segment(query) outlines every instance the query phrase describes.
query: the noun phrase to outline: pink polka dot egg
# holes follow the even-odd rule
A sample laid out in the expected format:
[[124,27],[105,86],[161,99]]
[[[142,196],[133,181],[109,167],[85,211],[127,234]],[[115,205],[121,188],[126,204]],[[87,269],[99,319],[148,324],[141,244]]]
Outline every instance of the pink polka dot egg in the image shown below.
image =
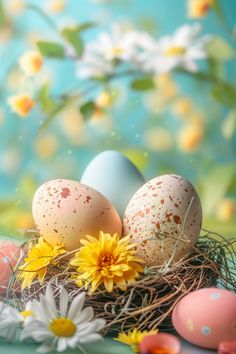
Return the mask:
[[182,337],[191,343],[205,348],[216,349],[221,341],[230,341],[236,339],[236,294],[228,290],[216,288],[205,288],[203,289],[197,290],[188,294],[177,303],[172,314],[172,322],[175,329]]

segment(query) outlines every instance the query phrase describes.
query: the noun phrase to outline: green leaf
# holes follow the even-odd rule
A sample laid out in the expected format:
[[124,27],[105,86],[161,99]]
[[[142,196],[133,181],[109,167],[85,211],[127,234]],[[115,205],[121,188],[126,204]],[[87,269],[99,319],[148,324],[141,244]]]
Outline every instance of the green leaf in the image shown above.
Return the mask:
[[224,79],[225,77],[225,66],[223,62],[220,62],[214,59],[209,57],[207,60],[208,62],[209,73],[213,76],[218,79]]
[[94,102],[93,101],[89,101],[87,102],[80,107],[80,111],[83,116],[85,120],[87,120],[91,117],[94,112],[96,108],[96,106]]
[[93,28],[97,26],[95,22],[86,22],[82,24],[77,26],[75,30],[78,32],[86,31],[87,30]]
[[83,46],[84,48],[83,42],[81,38],[79,33],[75,30],[74,30],[67,28],[62,31],[62,34],[66,39],[73,47],[75,49],[78,56],[81,56],[83,52]]
[[145,77],[134,80],[131,83],[131,88],[134,90],[139,91],[143,91],[150,90],[154,88],[154,83],[152,77],[145,76]]
[[218,166],[214,168],[206,175],[204,177],[202,192],[202,196],[203,207],[205,214],[209,216],[213,214],[215,207],[226,193],[230,185],[232,180],[235,179],[236,167],[232,164],[228,165]]
[[209,57],[214,59],[218,61],[222,61],[222,62],[234,59],[236,56],[236,52],[234,48],[226,41],[223,38],[219,37],[215,37],[211,39],[207,46],[207,52]]
[[228,115],[225,119],[222,125],[222,133],[225,139],[229,140],[232,139],[233,136],[236,129],[236,111],[230,111]]
[[213,0],[213,5],[212,3],[213,12],[214,10],[216,14],[221,22],[224,22],[225,21],[224,16],[221,5],[219,0]]
[[50,85],[49,83],[45,83],[40,89],[38,93],[37,100],[38,101],[43,112],[47,113],[51,111],[54,107],[54,102],[50,96]]
[[37,44],[38,48],[43,56],[55,58],[63,58],[65,55],[64,49],[62,45],[56,43],[43,41],[38,41]]
[[0,0],[0,27],[4,25],[6,20],[5,15],[5,13],[3,5],[3,2],[4,1]]
[[229,84],[220,82],[216,84],[215,85],[211,93],[214,99],[220,103],[221,104],[227,107],[232,108],[236,107],[236,88]]

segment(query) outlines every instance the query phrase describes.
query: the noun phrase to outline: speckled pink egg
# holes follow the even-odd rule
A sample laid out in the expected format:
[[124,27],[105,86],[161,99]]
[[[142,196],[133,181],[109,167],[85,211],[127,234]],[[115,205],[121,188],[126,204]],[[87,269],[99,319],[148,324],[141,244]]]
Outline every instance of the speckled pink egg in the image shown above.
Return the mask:
[[190,252],[195,244],[200,232],[202,223],[202,212],[201,203],[197,193],[191,183],[183,177],[175,175],[162,175],[151,180],[141,187],[132,197],[126,209],[123,221],[124,233],[131,236],[132,241],[138,243],[137,250],[138,256],[142,258],[147,266],[156,266],[161,265],[169,261],[176,261],[180,259]]
[[172,323],[177,332],[184,338],[191,343],[205,348],[216,349],[221,341],[229,341],[236,340],[236,294],[227,290],[215,288],[205,288],[190,293],[180,300],[175,307],[172,314]]
[[119,215],[111,204],[105,197],[95,190],[79,182],[65,179],[58,179],[49,181],[40,186],[34,195],[32,209],[34,219],[40,234],[49,244],[54,245],[62,242],[67,250],[73,250],[80,247],[80,240],[88,235],[97,237],[100,231],[106,232],[111,234],[115,233],[122,234],[122,225]]

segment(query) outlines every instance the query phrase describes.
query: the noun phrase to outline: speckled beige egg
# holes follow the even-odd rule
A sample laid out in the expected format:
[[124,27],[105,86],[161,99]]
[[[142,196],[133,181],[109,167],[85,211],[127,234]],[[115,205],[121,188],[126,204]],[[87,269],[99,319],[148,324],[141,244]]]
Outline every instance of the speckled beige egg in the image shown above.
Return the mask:
[[122,234],[122,225],[119,215],[109,201],[101,194],[90,187],[75,181],[64,179],[58,179],[49,181],[40,186],[34,195],[32,208],[34,219],[40,234],[49,244],[54,245],[62,242],[67,250],[74,250],[81,246],[80,240],[88,234],[97,237],[100,230],[111,234],[116,233]]
[[191,183],[181,176],[173,175],[162,175],[151,180],[141,187],[132,197],[126,209],[123,221],[124,234],[129,234],[133,242],[138,244],[137,248],[138,256],[142,258],[147,266],[156,266],[164,264],[169,261],[173,262],[179,260],[190,252],[195,244],[200,232],[202,223],[202,212],[201,203],[197,193]]

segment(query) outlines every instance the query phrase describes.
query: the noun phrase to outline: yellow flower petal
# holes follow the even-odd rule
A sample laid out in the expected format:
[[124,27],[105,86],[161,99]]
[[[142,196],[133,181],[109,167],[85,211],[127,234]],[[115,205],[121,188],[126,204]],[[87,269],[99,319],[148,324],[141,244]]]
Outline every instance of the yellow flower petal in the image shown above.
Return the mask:
[[53,247],[45,242],[42,237],[40,237],[37,244],[28,250],[28,257],[24,259],[24,264],[18,268],[19,272],[18,278],[23,281],[22,285],[22,289],[27,288],[25,287],[30,287],[35,278],[38,278],[38,281],[42,284],[47,273],[48,267],[51,264],[56,264],[56,258],[60,255],[65,253],[66,251],[64,250],[62,245]]
[[143,338],[148,335],[157,334],[158,332],[158,330],[147,330],[141,331],[136,328],[134,328],[134,329],[126,333],[123,332],[119,333],[118,337],[113,339],[116,339],[114,340],[121,342],[130,346],[134,352],[139,352],[139,345]]

